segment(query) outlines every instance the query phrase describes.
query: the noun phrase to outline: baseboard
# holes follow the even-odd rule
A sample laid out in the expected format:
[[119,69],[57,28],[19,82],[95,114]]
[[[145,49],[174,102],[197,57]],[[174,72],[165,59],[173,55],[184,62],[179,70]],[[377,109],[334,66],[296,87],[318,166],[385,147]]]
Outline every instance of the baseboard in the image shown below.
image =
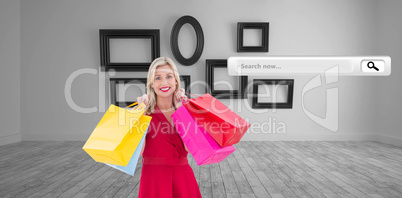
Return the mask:
[[[245,134],[241,141],[376,141],[397,146],[402,146],[402,139],[394,137],[382,135],[374,134],[319,134],[321,135],[313,134],[291,134],[263,134],[253,135]],[[81,135],[51,135],[47,134],[41,135],[22,135],[22,141],[86,141],[89,137],[90,134],[84,133]],[[0,137],[0,146],[2,142],[3,137]],[[21,135],[17,140],[21,141]]]
[[373,141],[377,141],[383,143],[392,145],[402,147],[402,138],[392,136],[382,135],[376,135],[375,140]]
[[[353,135],[345,134],[318,134],[320,135],[314,134],[291,134],[245,134],[242,139],[242,141],[374,141],[378,138],[373,134],[351,134]],[[69,134],[61,135],[60,134],[54,135],[47,134],[23,135],[22,137],[22,141],[85,141],[89,138],[90,134],[86,133],[82,133],[83,135],[74,134],[68,135]]]
[[245,134],[245,135],[242,139],[242,141],[374,141],[375,139],[375,135],[373,134],[318,134],[292,134],[286,133],[288,134],[265,134],[251,135]]
[[17,133],[13,134],[3,135],[0,136],[0,146],[1,146],[14,143],[21,142],[21,134]]
[[59,135],[61,134],[53,135],[45,134],[25,135],[25,133],[22,137],[22,141],[85,141],[89,138],[90,134],[84,133],[81,135],[74,134],[72,135],[65,134],[67,135]]

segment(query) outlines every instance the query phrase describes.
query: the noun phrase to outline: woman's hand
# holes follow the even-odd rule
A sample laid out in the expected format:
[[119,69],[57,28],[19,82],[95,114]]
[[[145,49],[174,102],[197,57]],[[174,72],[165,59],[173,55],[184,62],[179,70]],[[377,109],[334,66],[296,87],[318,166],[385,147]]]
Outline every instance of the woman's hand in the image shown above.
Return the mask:
[[139,106],[142,102],[144,102],[146,106],[148,105],[149,101],[149,95],[147,94],[142,95],[144,96],[137,97],[137,101]]
[[186,102],[188,101],[188,97],[185,95],[185,91],[182,87],[181,89],[176,90],[174,100],[176,109],[177,109],[182,106],[182,100],[186,101]]

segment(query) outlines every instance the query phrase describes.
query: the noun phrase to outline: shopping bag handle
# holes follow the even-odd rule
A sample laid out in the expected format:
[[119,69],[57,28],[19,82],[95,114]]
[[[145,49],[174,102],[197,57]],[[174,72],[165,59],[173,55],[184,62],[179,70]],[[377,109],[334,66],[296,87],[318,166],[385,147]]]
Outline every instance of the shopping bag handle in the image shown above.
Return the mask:
[[200,96],[186,92],[184,93],[187,94],[194,96],[197,96],[198,98],[202,97]]
[[[140,107],[142,108],[143,106],[145,110],[146,108],[146,106],[144,102],[140,103],[142,104],[136,106],[136,107],[133,108],[133,110],[139,110],[139,106]],[[135,105],[139,103],[137,102],[135,102],[126,107],[127,108]]]
[[139,103],[137,102],[135,102],[126,107],[127,108],[135,105]]
[[193,94],[185,92],[185,94],[188,94],[193,96],[197,96],[197,98],[203,98],[203,96],[200,96]]
[[133,110],[141,110],[146,109],[146,106],[144,102],[143,102],[139,105],[136,106],[136,108],[135,106]]
[[[186,102],[182,99],[181,101],[183,105],[188,103],[192,98],[187,99],[187,102]],[[201,98],[201,96],[200,96],[186,92],[184,93],[186,94],[196,96],[199,98]],[[182,96],[182,98],[183,98],[183,97]]]

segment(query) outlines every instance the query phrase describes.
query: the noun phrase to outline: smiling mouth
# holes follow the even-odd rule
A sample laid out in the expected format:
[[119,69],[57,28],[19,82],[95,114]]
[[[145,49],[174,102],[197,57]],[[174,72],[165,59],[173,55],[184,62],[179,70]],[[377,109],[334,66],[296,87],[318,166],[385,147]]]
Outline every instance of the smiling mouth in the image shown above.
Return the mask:
[[166,92],[170,90],[170,87],[166,87],[159,89],[163,92]]

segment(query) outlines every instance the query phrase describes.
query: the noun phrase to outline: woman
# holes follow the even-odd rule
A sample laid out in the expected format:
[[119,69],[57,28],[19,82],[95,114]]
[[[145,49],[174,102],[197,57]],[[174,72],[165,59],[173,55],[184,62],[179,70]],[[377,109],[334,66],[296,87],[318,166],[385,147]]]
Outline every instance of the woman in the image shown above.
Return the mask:
[[151,65],[148,72],[147,87],[147,94],[136,99],[139,103],[144,102],[147,106],[146,114],[153,117],[149,126],[142,152],[143,158],[143,165],[141,175],[139,194],[140,198],[193,198],[202,197],[192,169],[189,165],[187,159],[188,152],[173,124],[171,117],[175,110],[182,105],[181,99],[187,100],[183,89],[181,89],[180,78],[176,67],[171,59],[165,57],[161,57],[154,60]]

